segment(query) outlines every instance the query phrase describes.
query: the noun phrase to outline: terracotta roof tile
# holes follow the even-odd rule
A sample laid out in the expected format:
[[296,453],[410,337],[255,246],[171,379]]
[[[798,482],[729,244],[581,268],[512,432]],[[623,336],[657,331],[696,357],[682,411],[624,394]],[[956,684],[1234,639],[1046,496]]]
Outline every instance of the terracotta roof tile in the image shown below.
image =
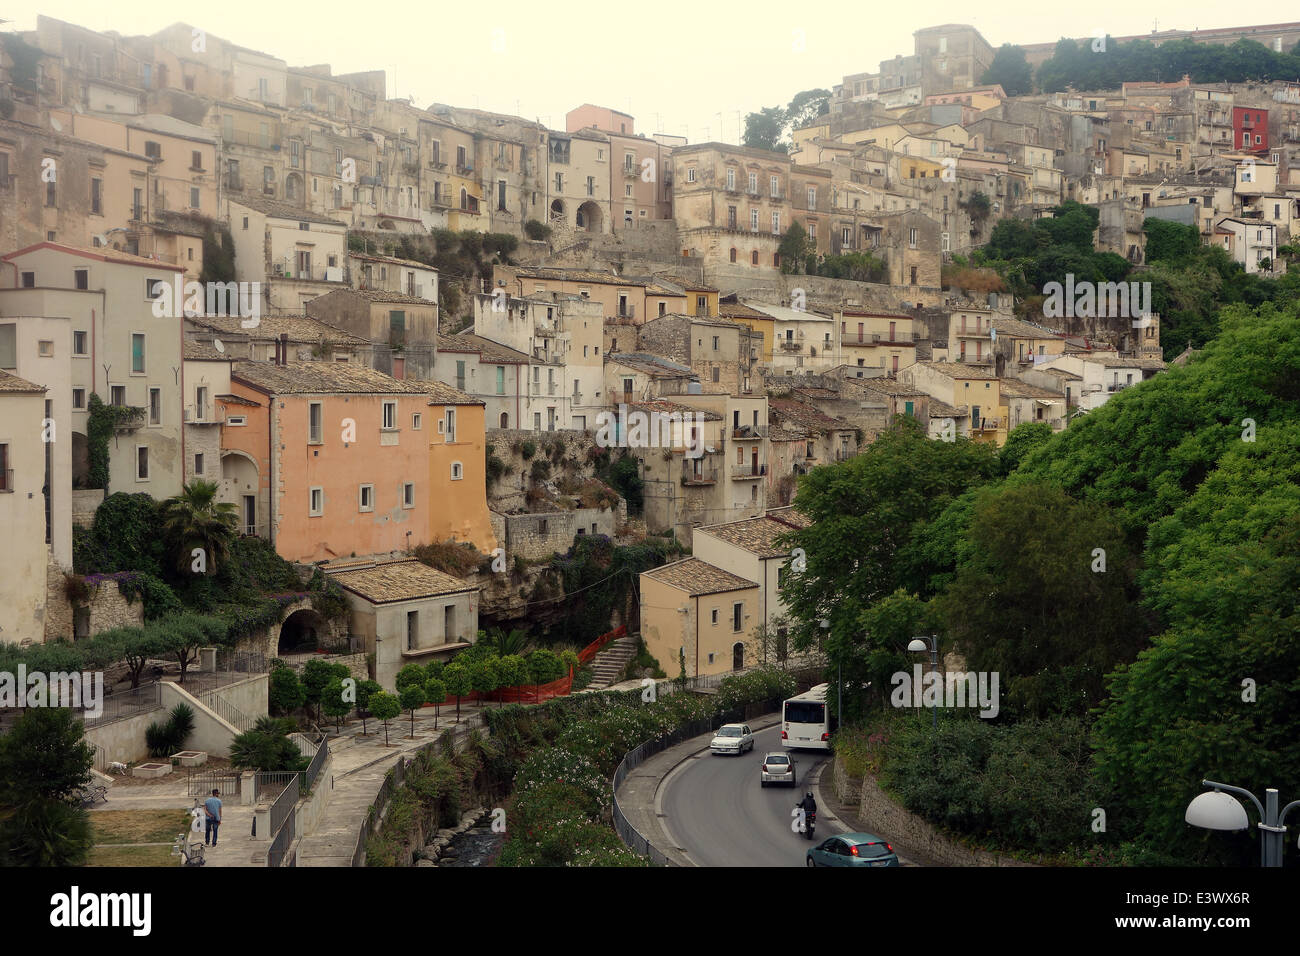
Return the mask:
[[339,585],[373,603],[380,604],[479,590],[477,586],[414,560],[407,560],[356,568],[349,567],[335,572],[327,572]]
[[645,572],[646,576],[694,596],[759,587],[756,583],[696,558],[692,557]]
[[239,361],[232,367],[232,377],[272,394],[398,394],[429,395],[432,404],[483,405],[480,401],[441,382],[422,380],[400,380],[366,366],[350,363],[316,362],[290,362],[283,366],[269,361]]
[[16,393],[29,392],[43,394],[47,388],[37,385],[7,371],[0,369],[0,392],[12,392]]

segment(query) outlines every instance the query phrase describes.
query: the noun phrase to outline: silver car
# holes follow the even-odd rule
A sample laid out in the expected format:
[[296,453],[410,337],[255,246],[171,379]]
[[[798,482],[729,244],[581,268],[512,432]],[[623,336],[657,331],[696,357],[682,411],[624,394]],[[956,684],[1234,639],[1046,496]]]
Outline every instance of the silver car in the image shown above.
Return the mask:
[[765,788],[770,783],[787,784],[793,788],[796,784],[797,771],[795,763],[788,754],[780,753],[767,753],[764,758],[760,773],[761,786]]
[[747,724],[728,724],[719,728],[712,739],[710,745],[711,753],[717,753],[739,755],[753,749],[754,743],[753,734]]

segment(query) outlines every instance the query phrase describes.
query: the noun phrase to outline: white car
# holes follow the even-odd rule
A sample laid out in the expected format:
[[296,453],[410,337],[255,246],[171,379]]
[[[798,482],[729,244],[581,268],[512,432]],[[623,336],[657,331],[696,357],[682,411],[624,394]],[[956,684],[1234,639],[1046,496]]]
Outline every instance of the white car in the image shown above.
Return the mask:
[[711,753],[719,753],[739,755],[747,751],[752,751],[754,744],[753,734],[747,724],[727,724],[718,729],[711,741],[710,746]]
[[768,753],[765,757],[760,773],[761,787],[767,787],[769,783],[787,784],[792,787],[796,786],[796,769],[795,762],[785,753]]

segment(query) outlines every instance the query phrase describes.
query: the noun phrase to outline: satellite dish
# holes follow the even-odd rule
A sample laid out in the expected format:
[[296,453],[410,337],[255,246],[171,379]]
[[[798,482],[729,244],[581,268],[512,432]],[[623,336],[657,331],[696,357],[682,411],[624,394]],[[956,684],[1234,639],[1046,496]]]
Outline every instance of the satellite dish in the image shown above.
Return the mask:
[[223,343],[218,339],[214,338],[212,343],[214,348],[220,353],[224,353],[225,349]]
[[58,119],[51,117],[50,122],[53,129],[57,132],[62,132],[62,125]]

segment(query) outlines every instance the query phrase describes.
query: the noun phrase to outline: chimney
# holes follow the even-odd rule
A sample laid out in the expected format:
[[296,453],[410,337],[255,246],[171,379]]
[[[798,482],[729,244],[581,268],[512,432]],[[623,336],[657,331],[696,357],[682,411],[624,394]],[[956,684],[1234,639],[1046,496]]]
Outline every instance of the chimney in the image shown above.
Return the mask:
[[280,344],[281,366],[287,366],[288,352],[288,336],[287,332],[282,332],[279,338]]

